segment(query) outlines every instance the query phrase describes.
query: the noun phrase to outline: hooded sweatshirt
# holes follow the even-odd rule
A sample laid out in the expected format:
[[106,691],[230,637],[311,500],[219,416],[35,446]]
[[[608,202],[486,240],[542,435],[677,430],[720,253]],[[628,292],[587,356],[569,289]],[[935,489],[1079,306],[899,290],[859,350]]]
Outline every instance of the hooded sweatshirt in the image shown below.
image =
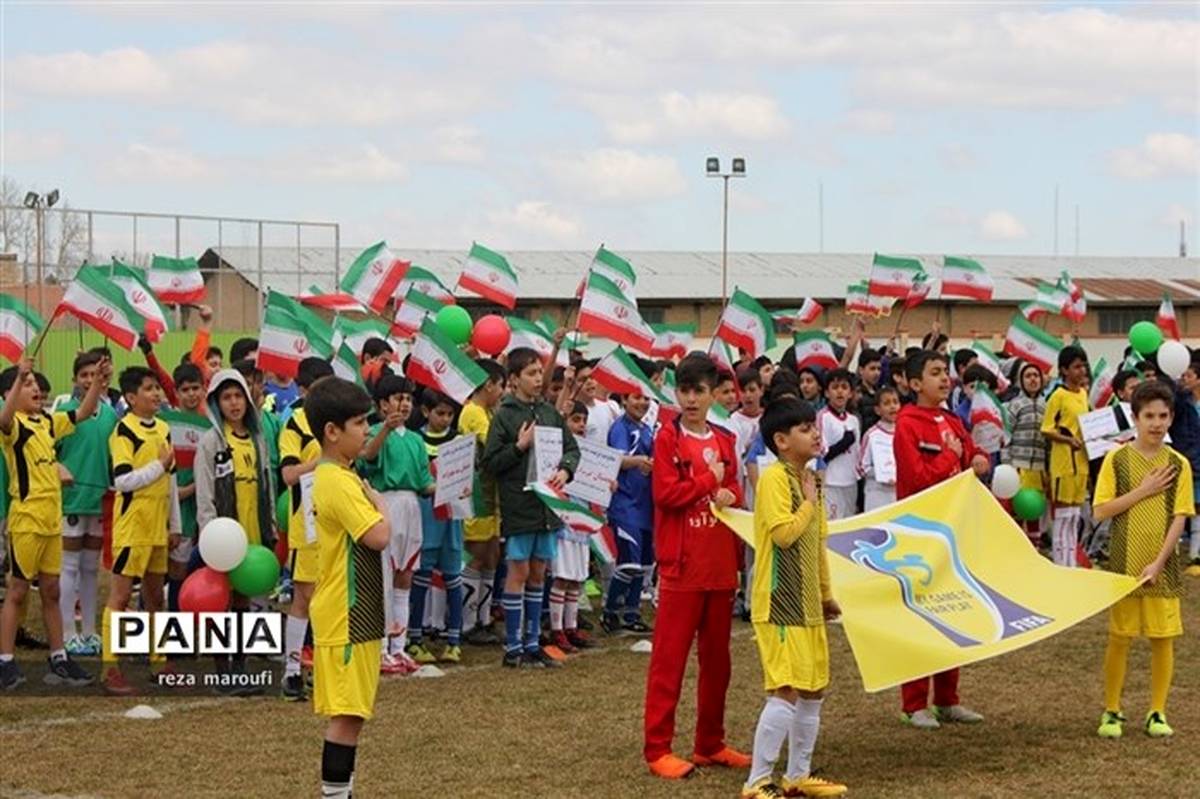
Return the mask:
[[206,401],[207,414],[214,427],[204,433],[197,447],[194,464],[198,527],[201,531],[210,520],[220,517],[238,518],[247,511],[237,506],[231,448],[225,436],[225,421],[218,406],[221,388],[232,383],[241,388],[246,398],[245,424],[256,451],[258,503],[257,513],[261,544],[269,549],[274,549],[273,511],[274,501],[270,472],[269,451],[263,436],[263,430],[246,381],[237,370],[223,369],[214,374],[209,383]]
[[[980,453],[958,416],[942,407],[930,408],[913,404],[902,407],[897,419],[893,443],[896,466],[896,499],[906,498],[968,469],[974,456]],[[956,455],[947,442],[952,436],[961,443],[962,455]]]

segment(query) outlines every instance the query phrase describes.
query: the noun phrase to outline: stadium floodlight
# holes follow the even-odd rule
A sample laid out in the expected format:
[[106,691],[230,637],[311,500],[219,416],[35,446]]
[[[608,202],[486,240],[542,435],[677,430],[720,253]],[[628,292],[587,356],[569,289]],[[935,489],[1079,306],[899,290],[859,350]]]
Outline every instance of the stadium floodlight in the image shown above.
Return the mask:
[[[60,192],[56,188],[46,195],[46,207],[53,207],[58,201],[60,197]],[[735,172],[737,171],[736,166],[736,160],[735,163]]]
[[706,173],[710,176],[719,176],[720,172],[720,163],[719,158],[713,157],[706,158]]
[[732,161],[732,174],[736,176],[745,176],[745,158],[734,158]]
[[25,195],[24,202],[24,206],[28,208],[36,208],[40,203],[41,197],[35,192],[30,191]]

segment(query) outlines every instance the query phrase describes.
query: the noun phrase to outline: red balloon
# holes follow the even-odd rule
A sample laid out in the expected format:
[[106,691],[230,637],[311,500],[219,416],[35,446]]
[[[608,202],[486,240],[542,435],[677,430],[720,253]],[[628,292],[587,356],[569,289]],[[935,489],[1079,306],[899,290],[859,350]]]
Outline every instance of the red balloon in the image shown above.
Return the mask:
[[187,577],[180,588],[179,603],[181,611],[196,613],[211,613],[224,612],[228,610],[231,594],[231,588],[227,574],[215,570],[209,567],[202,567]]
[[507,322],[501,317],[497,315],[485,315],[475,323],[471,337],[471,343],[478,351],[492,355],[496,355],[503,351],[510,341],[511,337],[511,331]]

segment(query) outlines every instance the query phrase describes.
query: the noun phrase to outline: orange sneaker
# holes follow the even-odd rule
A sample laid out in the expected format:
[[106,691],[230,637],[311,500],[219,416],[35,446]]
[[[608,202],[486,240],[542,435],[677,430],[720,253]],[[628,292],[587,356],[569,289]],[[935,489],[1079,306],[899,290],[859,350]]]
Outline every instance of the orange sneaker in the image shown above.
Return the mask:
[[648,764],[650,772],[656,776],[665,779],[682,779],[691,775],[695,768],[693,764],[669,752]]
[[745,769],[751,766],[752,760],[751,756],[740,752],[728,746],[726,746],[715,754],[705,756],[697,753],[693,755],[692,762],[697,766],[719,766],[740,769]]

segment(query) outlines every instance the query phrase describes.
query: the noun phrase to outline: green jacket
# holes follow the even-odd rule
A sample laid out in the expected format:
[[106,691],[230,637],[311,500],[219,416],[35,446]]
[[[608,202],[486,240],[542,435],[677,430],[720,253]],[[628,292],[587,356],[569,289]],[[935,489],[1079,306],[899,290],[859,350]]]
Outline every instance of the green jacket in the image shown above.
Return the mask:
[[563,418],[550,403],[540,400],[527,404],[510,395],[502,400],[491,421],[487,440],[480,464],[483,470],[494,477],[497,483],[502,533],[507,534],[546,532],[559,529],[563,524],[534,493],[526,490],[530,450],[520,451],[516,445],[521,426],[532,420],[536,425],[557,427],[562,430],[563,454],[560,465],[572,478],[579,463],[579,449]]

